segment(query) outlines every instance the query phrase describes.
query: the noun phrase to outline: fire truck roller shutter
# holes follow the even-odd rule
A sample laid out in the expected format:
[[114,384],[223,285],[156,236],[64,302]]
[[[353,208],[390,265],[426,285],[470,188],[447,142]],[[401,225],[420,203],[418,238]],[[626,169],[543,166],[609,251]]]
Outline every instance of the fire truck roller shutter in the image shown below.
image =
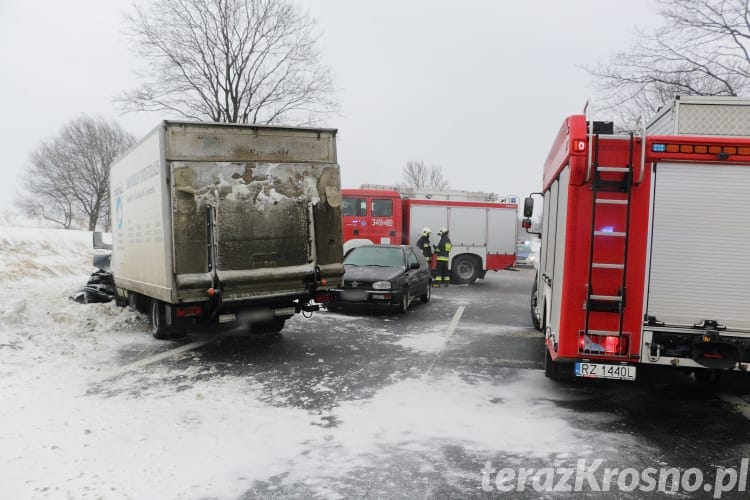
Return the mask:
[[[420,236],[422,228],[426,227],[433,228],[436,232],[438,228],[447,226],[447,208],[439,206],[413,205],[410,208],[410,225],[409,244],[415,244]],[[431,244],[437,244],[438,238],[434,232],[431,236]]]
[[703,320],[714,320],[730,329],[750,329],[750,317],[747,292],[750,275],[750,167],[733,165],[660,163],[656,167],[655,176],[649,284],[648,282],[647,314],[669,325],[681,325],[689,327]]

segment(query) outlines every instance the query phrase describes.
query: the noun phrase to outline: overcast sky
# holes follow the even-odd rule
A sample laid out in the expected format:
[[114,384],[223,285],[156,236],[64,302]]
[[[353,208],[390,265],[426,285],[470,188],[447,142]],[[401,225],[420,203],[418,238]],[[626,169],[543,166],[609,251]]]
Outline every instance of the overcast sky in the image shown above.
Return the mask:
[[[400,181],[404,164],[411,159],[441,166],[453,189],[525,195],[540,188],[543,162],[564,117],[579,112],[593,92],[589,75],[579,67],[603,61],[632,43],[635,29],[652,27],[659,23],[650,0],[453,0],[298,0],[322,29],[321,47],[326,63],[333,68],[340,91],[341,115],[329,117],[324,125],[339,128],[338,145],[343,187],[356,187],[363,183],[389,184]],[[136,62],[122,33],[122,15],[131,7],[128,0],[0,0],[0,93],[2,97],[0,211],[11,209],[28,157],[40,140],[54,136],[66,122],[84,113],[116,120],[140,139],[166,115],[144,113],[120,115],[112,101],[113,96],[136,85],[132,72]]]

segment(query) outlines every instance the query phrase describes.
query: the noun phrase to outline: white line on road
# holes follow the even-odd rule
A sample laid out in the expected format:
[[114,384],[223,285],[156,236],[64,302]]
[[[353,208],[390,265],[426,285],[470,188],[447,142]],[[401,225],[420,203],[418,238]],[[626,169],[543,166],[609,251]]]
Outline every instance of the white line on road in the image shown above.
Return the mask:
[[102,380],[112,378],[157,362],[174,357],[185,352],[193,350],[216,340],[214,337],[212,339],[196,341],[140,360],[119,367],[103,375]]
[[425,373],[425,377],[429,375],[434,365],[441,355],[449,339],[453,335],[458,324],[465,309],[465,306],[459,306],[450,323],[446,332],[446,338],[445,342]]

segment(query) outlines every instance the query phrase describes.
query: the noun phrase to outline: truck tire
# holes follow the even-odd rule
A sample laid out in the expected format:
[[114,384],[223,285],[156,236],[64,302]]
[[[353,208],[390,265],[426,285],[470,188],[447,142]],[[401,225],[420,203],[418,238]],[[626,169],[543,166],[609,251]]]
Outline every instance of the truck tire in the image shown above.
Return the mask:
[[540,319],[537,316],[536,312],[538,301],[538,290],[537,281],[535,277],[532,288],[530,302],[530,311],[531,315],[532,323],[535,329],[542,332],[542,327]]
[[164,340],[180,338],[185,336],[186,332],[177,328],[173,325],[168,325],[166,315],[164,303],[156,299],[149,299],[149,320],[151,332],[154,338],[161,340]]
[[453,261],[451,269],[451,281],[458,284],[470,284],[475,282],[479,278],[481,271],[481,266],[476,258],[470,255],[462,255],[455,258]]

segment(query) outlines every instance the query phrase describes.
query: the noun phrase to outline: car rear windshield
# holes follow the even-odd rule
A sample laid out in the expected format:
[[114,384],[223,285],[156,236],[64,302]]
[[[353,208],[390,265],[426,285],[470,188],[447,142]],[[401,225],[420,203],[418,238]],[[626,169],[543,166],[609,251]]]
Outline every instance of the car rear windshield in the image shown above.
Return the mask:
[[348,265],[365,266],[396,267],[400,267],[404,265],[404,260],[401,248],[370,246],[356,248],[351,251],[344,260],[344,264]]

